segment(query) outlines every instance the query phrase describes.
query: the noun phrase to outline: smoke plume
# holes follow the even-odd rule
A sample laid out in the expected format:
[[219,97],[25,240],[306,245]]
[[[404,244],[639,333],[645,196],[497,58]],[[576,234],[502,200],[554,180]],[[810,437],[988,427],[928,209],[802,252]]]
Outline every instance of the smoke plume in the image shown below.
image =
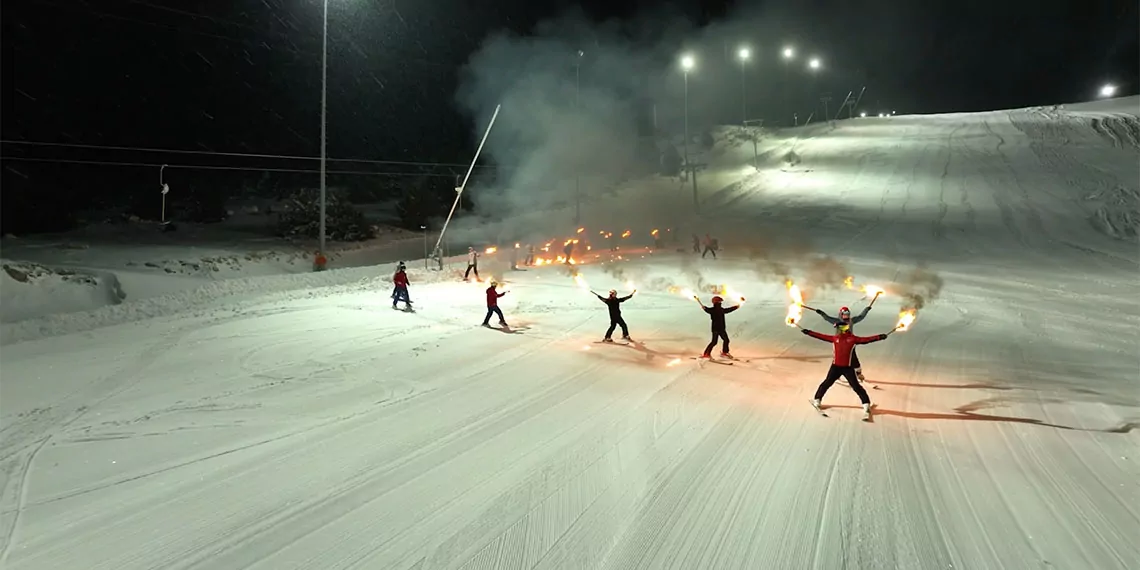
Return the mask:
[[941,277],[922,266],[916,268],[897,283],[895,288],[903,299],[904,310],[910,309],[919,310],[924,308],[926,304],[938,298],[943,287],[944,283]]

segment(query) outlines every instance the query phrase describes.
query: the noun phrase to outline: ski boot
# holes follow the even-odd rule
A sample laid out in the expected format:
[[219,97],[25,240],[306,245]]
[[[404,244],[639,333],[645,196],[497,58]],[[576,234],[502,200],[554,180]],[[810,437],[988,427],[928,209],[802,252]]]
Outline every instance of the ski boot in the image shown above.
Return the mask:
[[872,418],[872,411],[871,413],[872,404],[868,403],[863,405],[863,416],[862,420],[866,422],[870,422]]
[[605,337],[602,342],[605,343],[612,343],[614,342],[612,338],[608,337]]
[[623,341],[632,343],[634,341],[627,335],[623,335],[622,339]]
[[723,350],[720,354],[721,357],[727,359],[732,360],[735,358],[728,352],[723,352]]

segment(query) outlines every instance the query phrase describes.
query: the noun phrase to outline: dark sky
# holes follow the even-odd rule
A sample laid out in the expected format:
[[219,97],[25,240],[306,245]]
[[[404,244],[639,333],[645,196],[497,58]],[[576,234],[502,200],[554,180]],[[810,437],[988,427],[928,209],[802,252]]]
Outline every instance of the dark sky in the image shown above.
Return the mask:
[[[469,160],[477,127],[456,103],[462,66],[489,35],[507,30],[526,35],[539,22],[579,8],[587,20],[620,20],[615,26],[635,44],[662,53],[668,43],[695,49],[701,58],[706,100],[718,100],[739,67],[725,53],[746,42],[758,52],[748,71],[757,85],[751,103],[756,114],[774,120],[773,90],[787,81],[802,100],[827,90],[840,100],[847,91],[867,86],[865,109],[923,113],[980,110],[1091,99],[1101,82],[1113,80],[1129,95],[1140,87],[1137,31],[1140,20],[1136,0],[957,0],[723,0],[627,1],[505,0],[330,0],[329,47],[329,155],[334,157],[454,163]],[[3,140],[314,156],[320,153],[321,2],[312,0],[5,0],[3,7]],[[801,73],[782,75],[776,52],[787,41],[823,57],[826,69],[812,84]],[[3,157],[92,158],[76,149],[19,147],[5,143]],[[101,153],[95,160],[172,162],[171,156]],[[5,159],[5,182],[14,171],[26,183],[34,165]],[[707,113],[707,123],[723,119]]]

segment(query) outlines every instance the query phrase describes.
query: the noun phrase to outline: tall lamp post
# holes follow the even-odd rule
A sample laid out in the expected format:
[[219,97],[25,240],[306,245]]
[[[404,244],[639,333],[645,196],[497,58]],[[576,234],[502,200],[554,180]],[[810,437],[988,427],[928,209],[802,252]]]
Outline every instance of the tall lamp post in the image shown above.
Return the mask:
[[[584,55],[584,51],[580,50],[577,53],[578,57],[575,61],[576,74],[575,105],[576,112],[580,112],[580,70],[581,60]],[[577,164],[575,170],[576,175],[575,182],[575,189],[576,209],[574,223],[577,227],[580,223],[580,173],[581,165]]]
[[[818,78],[817,73],[821,67],[821,60],[817,57],[813,57],[809,60],[808,65],[809,69],[812,74],[811,83],[811,89],[813,93],[809,96],[813,97],[811,108],[814,109],[813,114],[819,110],[815,103],[814,98],[814,93],[818,93],[817,77]],[[827,111],[825,106],[825,115],[826,115]],[[825,116],[824,118],[826,122],[827,117]],[[809,115],[809,122],[811,119]]]
[[782,49],[782,58],[784,62],[783,100],[784,113],[789,112],[789,63],[795,58],[795,51],[793,47],[787,46]]
[[750,58],[751,53],[748,47],[742,47],[738,53],[741,65],[742,93],[742,126],[747,126],[747,107],[746,84],[746,63]]
[[689,174],[692,181],[694,206],[699,214],[699,205],[696,182],[695,178],[696,170],[690,163],[689,152],[690,136],[689,131],[689,112],[688,81],[689,73],[695,65],[695,61],[692,55],[684,55],[681,60],[681,65],[684,73],[684,156],[685,168],[689,170]]
[[327,67],[328,11],[329,0],[324,0],[323,5],[322,69],[321,118],[321,156],[320,165],[319,248],[320,257],[324,257],[326,248],[326,176],[327,148]]

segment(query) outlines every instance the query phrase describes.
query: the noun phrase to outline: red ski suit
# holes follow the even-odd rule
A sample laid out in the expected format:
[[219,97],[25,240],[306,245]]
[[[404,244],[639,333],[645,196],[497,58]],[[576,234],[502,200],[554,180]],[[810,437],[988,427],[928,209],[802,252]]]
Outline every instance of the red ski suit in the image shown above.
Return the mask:
[[495,287],[491,286],[486,289],[486,299],[488,308],[495,307],[497,306],[497,299],[505,295],[507,293],[498,293]]
[[401,286],[406,287],[409,283],[406,272],[402,271],[397,271],[394,276],[393,283],[397,286]]
[[810,336],[819,340],[831,342],[833,346],[833,366],[851,367],[852,357],[855,346],[877,342],[888,338],[885,334],[863,337],[848,333],[833,335],[825,334],[810,330],[804,329],[803,334]]

